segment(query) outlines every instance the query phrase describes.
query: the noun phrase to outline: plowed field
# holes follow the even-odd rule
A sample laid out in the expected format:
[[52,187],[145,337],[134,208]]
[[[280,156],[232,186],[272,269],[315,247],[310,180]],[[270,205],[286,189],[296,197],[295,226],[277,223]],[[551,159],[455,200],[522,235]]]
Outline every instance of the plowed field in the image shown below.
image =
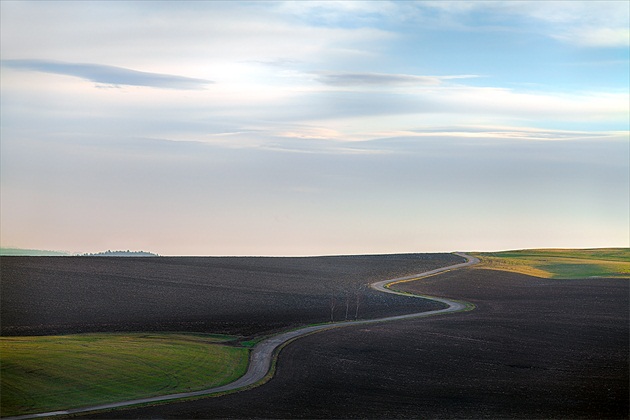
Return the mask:
[[89,332],[166,331],[185,331],[250,335],[259,335],[310,323],[359,318],[368,318],[440,308],[440,304],[419,299],[404,299],[370,290],[366,284],[379,280],[412,274],[464,261],[461,257],[450,254],[405,254],[399,255],[348,256],[299,258],[235,258],[228,257],[206,258],[161,257],[149,258],[81,257],[0,257],[1,280],[1,335],[32,335]]
[[598,279],[558,281],[490,270],[460,270],[403,285],[411,291],[463,299],[477,304],[477,310],[457,314],[324,332],[300,339],[286,347],[280,354],[276,376],[264,386],[227,396],[105,413],[100,418],[535,418],[628,418],[629,281],[616,279]]

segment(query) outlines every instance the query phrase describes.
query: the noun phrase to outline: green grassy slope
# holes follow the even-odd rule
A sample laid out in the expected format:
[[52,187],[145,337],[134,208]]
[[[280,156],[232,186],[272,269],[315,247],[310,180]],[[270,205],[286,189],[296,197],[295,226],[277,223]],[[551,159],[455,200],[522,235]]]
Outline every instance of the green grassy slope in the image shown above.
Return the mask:
[[561,278],[568,279],[592,277],[611,277],[630,278],[630,248],[602,248],[598,249],[540,249],[509,251],[489,253],[471,253],[481,259],[481,263],[478,268],[494,269],[509,271],[546,278]]
[[248,361],[248,349],[223,345],[224,338],[213,336],[185,334],[88,334],[61,336],[17,337],[0,337],[0,399],[0,417],[49,411],[207,388],[231,382],[245,373]]

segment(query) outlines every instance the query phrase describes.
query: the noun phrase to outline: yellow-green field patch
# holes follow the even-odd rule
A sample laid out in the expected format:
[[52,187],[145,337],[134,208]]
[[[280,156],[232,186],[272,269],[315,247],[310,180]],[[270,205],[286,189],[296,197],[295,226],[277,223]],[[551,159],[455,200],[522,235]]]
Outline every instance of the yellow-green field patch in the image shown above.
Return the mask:
[[551,249],[510,251],[490,253],[472,253],[482,261],[477,267],[482,268],[509,271],[544,278],[561,278],[568,279],[593,277],[630,278],[630,248],[603,248],[599,249]]
[[222,344],[228,337],[205,335],[156,333],[152,334],[86,334],[59,336],[15,337],[0,337],[0,417],[57,410],[214,387],[231,382],[245,373],[248,361],[248,349]]

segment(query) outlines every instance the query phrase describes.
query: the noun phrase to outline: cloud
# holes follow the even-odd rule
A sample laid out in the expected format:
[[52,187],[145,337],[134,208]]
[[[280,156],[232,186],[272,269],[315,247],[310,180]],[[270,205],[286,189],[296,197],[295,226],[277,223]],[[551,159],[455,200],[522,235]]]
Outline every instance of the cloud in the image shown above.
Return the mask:
[[498,139],[509,140],[559,141],[578,141],[583,140],[595,141],[600,140],[623,141],[627,138],[628,132],[620,132],[610,131],[606,132],[588,131],[576,131],[564,130],[544,129],[532,127],[504,126],[454,126],[450,127],[435,127],[428,129],[413,130],[408,132],[393,133],[397,137],[428,137],[433,138],[446,137],[463,139],[464,138]]
[[[497,25],[519,27],[525,23],[530,29],[563,42],[584,47],[621,47],[630,45],[629,16],[630,7],[626,1],[517,1],[498,2],[476,1],[461,2],[426,1],[415,4],[423,12],[433,11],[437,12],[439,21],[456,22],[467,27],[483,25],[493,28]],[[467,17],[475,16],[474,25]],[[510,23],[500,24],[501,19]],[[516,17],[517,21],[509,21]],[[486,15],[481,20],[481,14]],[[533,21],[534,25],[528,24]]]
[[604,28],[583,27],[570,30],[553,36],[557,39],[566,42],[572,42],[580,45],[590,47],[621,47],[630,45],[630,31],[626,28]]
[[360,73],[319,72],[317,79],[320,82],[332,86],[381,86],[385,87],[404,86],[436,86],[442,84],[444,80],[453,79],[468,78],[479,77],[474,75],[442,76],[429,76],[401,74],[369,73],[364,72]]
[[[187,75],[219,81],[226,71],[230,77],[235,74],[229,67],[236,62],[272,62],[279,59],[284,61],[314,63],[319,67],[332,60],[339,65],[375,56],[378,48],[395,38],[395,33],[369,26],[355,27],[324,27],[305,23],[277,10],[275,3],[259,2],[107,2],[68,3],[51,1],[42,3],[1,1],[2,59],[27,59],[34,58],[70,62],[109,63],[135,69],[151,69],[168,74],[178,74],[181,68],[187,68]],[[27,28],[39,28],[34,31]]]
[[[272,111],[277,115],[281,109],[284,120],[312,124],[318,121],[330,128],[344,132],[351,128],[358,131],[371,131],[376,126],[386,129],[408,129],[420,121],[433,124],[444,124],[446,118],[450,124],[457,120],[461,123],[512,124],[518,121],[528,121],[532,124],[544,126],[552,121],[555,127],[569,128],[574,124],[598,123],[602,128],[617,130],[627,126],[628,104],[628,95],[624,93],[580,92],[561,94],[550,92],[524,92],[502,88],[442,85],[438,86],[422,86],[418,89],[355,89],[312,92],[291,99]],[[269,118],[270,114],[258,115],[259,119]],[[247,110],[248,114],[255,114],[255,110]],[[347,129],[338,129],[345,123]]]
[[118,86],[119,85],[142,86],[158,88],[187,90],[194,89],[202,89],[213,82],[208,80],[167,74],[143,72],[120,67],[97,64],[71,63],[46,60],[34,60],[24,59],[22,60],[3,60],[2,65],[13,69],[59,74],[81,78],[92,82]]
[[310,24],[335,26],[339,25],[346,26],[354,26],[359,27],[375,23],[379,19],[397,15],[401,9],[395,2],[383,1],[338,1],[334,0],[320,1],[312,0],[303,2],[285,1],[274,4],[278,12],[296,17]]
[[596,2],[582,1],[567,2],[563,1],[552,1],[550,2],[516,2],[512,6],[514,13],[520,13],[530,18],[547,24],[547,32],[552,38],[584,47],[621,47],[630,45],[629,15],[630,7],[627,2],[613,1],[600,1]]

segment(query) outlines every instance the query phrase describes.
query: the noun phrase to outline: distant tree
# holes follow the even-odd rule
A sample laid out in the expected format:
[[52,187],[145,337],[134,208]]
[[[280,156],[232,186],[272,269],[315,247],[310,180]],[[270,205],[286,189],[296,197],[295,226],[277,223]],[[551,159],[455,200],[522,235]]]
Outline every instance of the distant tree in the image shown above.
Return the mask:
[[108,250],[103,252],[97,253],[86,253],[82,255],[86,256],[107,257],[147,257],[160,256],[153,253],[140,250],[141,251],[119,250],[111,251],[113,250]]

